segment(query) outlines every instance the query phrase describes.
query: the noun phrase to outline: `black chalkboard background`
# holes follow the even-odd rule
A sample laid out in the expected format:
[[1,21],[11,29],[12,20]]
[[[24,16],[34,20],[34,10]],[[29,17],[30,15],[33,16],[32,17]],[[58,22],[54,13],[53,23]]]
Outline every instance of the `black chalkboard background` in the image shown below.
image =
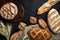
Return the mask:
[[[29,22],[29,17],[32,16],[36,17],[37,19],[41,18],[45,20],[47,23],[47,15],[49,11],[43,14],[38,16],[37,14],[37,10],[41,5],[47,1],[48,0],[12,0],[9,2],[18,3],[19,5],[23,5],[25,11],[24,16],[21,20],[17,22],[8,21],[3,19],[1,16],[0,19],[1,20],[6,24],[8,23],[13,25],[12,28],[11,34],[12,34],[17,31],[19,30],[18,27],[19,22],[21,21],[26,23],[27,25],[31,25]],[[60,9],[59,5],[60,7],[60,2],[58,3],[54,6],[51,8],[56,8],[54,9],[58,10],[59,14],[60,13]],[[4,36],[0,35],[0,40],[6,40],[6,38]]]

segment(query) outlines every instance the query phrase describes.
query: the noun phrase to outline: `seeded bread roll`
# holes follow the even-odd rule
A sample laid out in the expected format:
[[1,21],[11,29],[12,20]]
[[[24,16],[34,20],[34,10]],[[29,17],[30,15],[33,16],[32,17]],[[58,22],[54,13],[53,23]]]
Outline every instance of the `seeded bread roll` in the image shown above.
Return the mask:
[[11,36],[10,40],[16,40],[18,37],[18,32],[16,32]]
[[46,23],[43,19],[39,19],[38,21],[42,28],[47,28],[47,24]]
[[18,26],[18,29],[23,30],[25,29],[26,25],[26,23],[22,22],[20,22]]
[[60,1],[56,0],[48,0],[48,1],[44,3],[41,7],[38,8],[38,12],[37,13],[38,15],[42,14],[46,12],[53,6]]
[[39,28],[33,28],[29,30],[28,33],[28,34],[31,39],[32,40],[49,40],[51,36],[49,32],[47,30]]
[[51,30],[55,33],[60,33],[60,16],[57,10],[55,9],[51,9],[48,14],[48,23]]
[[14,3],[10,2],[9,3],[5,3],[4,6],[3,4],[0,10],[0,15],[5,19],[10,20],[14,19],[14,18],[17,14],[18,13],[18,9],[16,5]]
[[34,24],[37,23],[37,18],[32,16],[30,16],[30,23]]

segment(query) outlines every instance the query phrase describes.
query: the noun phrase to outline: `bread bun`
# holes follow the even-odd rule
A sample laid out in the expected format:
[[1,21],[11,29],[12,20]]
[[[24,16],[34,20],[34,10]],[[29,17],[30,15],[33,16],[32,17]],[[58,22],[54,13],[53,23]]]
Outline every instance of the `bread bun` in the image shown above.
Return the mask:
[[48,20],[49,28],[55,33],[60,33],[60,16],[57,10],[55,9],[51,9],[48,14]]

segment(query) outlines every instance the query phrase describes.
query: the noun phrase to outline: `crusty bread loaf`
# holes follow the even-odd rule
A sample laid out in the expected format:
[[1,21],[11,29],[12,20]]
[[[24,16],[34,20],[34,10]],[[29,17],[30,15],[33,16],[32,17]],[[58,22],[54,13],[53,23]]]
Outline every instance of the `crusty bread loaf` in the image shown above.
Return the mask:
[[48,23],[50,27],[51,30],[55,33],[59,33],[60,31],[60,16],[57,10],[55,9],[51,9],[48,14]]
[[0,10],[0,13],[3,18],[9,20],[13,19],[17,14],[18,13],[18,9],[16,5],[13,3],[10,2],[8,3],[3,4]]
[[37,13],[38,15],[42,14],[46,12],[59,1],[57,0],[48,0],[48,1],[44,3],[41,7],[38,8],[38,12]]
[[39,28],[33,28],[29,30],[28,33],[28,34],[31,39],[32,40],[49,40],[49,39],[51,36],[49,32],[47,30]]

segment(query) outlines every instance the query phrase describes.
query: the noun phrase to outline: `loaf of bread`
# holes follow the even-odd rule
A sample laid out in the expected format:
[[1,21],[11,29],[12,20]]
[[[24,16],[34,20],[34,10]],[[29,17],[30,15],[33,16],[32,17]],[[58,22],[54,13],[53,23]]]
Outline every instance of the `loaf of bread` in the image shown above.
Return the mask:
[[29,30],[28,33],[28,34],[31,39],[32,40],[49,40],[51,36],[49,32],[47,30],[39,28],[33,28]]
[[46,23],[43,19],[39,19],[38,22],[39,22],[39,26],[40,24],[42,28],[47,28],[47,24]]
[[3,4],[0,10],[0,14],[4,19],[11,20],[16,16],[18,12],[18,8],[17,7],[14,3],[10,2],[8,3]]
[[44,3],[41,7],[38,8],[38,12],[37,13],[38,15],[42,14],[46,12],[53,6],[60,1],[56,0],[48,0],[48,1]]
[[60,16],[57,10],[55,9],[51,9],[48,14],[48,23],[51,30],[55,33],[60,33]]

